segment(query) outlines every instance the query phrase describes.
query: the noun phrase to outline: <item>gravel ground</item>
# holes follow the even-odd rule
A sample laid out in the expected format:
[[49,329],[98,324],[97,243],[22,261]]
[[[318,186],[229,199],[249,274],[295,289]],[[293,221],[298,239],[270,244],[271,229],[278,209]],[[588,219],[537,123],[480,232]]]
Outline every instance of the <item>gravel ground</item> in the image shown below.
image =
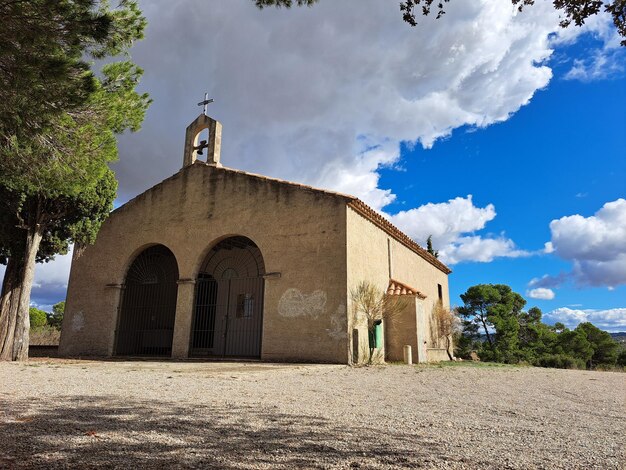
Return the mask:
[[0,363],[0,468],[181,468],[388,468],[409,467],[453,469],[481,468],[555,468],[614,469],[625,468],[626,416],[626,374],[462,364],[446,366],[399,366],[359,368],[331,365],[295,365],[244,363],[74,361],[55,359],[41,359],[22,364]]

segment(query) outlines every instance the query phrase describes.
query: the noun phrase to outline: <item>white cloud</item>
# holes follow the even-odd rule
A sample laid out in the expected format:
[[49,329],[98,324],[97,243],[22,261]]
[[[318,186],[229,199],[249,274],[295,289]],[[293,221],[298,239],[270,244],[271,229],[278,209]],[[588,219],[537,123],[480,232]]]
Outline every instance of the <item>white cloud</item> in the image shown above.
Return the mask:
[[529,252],[516,248],[515,243],[511,240],[502,236],[495,238],[484,238],[480,236],[467,236],[458,238],[460,239],[441,249],[441,259],[450,264],[455,264],[462,261],[467,261],[490,262],[494,259],[500,257],[516,258],[530,255]]
[[584,217],[578,214],[553,220],[550,224],[552,246],[556,255],[573,263],[572,276],[578,284],[588,286],[602,286],[613,287],[626,283],[626,199],[620,199],[607,203],[591,217]]
[[564,324],[569,328],[575,328],[579,323],[586,322],[591,322],[600,329],[612,332],[626,331],[626,308],[617,308],[601,310],[591,309],[571,309],[567,307],[560,307],[544,315],[544,321],[550,324],[560,322]]
[[[178,170],[184,126],[195,117],[194,103],[205,89],[216,99],[209,112],[223,123],[222,162],[228,166],[353,194],[380,211],[397,197],[390,188],[381,187],[379,169],[398,164],[401,143],[420,144],[426,148],[465,124],[478,128],[506,120],[552,80],[552,72],[547,63],[556,44],[575,41],[580,29],[560,30],[559,17],[550,2],[539,2],[520,15],[508,2],[485,0],[454,3],[443,19],[421,18],[419,28],[409,28],[390,4],[374,0],[320,2],[314,8],[258,11],[249,0],[210,3],[199,0],[180,0],[167,3],[141,2],[148,21],[147,38],[133,49],[133,59],[145,69],[144,85],[155,100],[140,134],[121,137],[121,162],[116,166],[123,200]],[[391,220],[422,244],[431,233],[443,260],[451,264],[468,260],[488,262],[497,257],[527,255],[505,236],[482,236],[475,233],[496,216],[494,206],[475,207],[469,197],[412,209],[390,216]],[[589,30],[601,30],[605,23],[600,23]],[[149,154],[152,165],[143,164]]]
[[487,223],[495,218],[496,212],[493,204],[489,204],[483,208],[473,205],[472,195],[468,195],[466,198],[458,197],[443,203],[429,203],[416,208],[400,212],[389,217],[391,221],[416,240],[425,241],[430,234],[439,246],[443,246],[458,240],[460,234],[477,231],[483,229]]
[[496,237],[485,237],[478,235],[467,235],[485,228],[487,223],[495,218],[496,212],[493,204],[489,204],[483,208],[475,206],[470,194],[466,198],[458,197],[442,203],[429,203],[414,209],[403,211],[389,217],[390,221],[396,225],[420,244],[424,245],[428,236],[432,234],[433,246],[440,251],[440,259],[447,264],[454,264],[463,261],[489,262],[498,257],[516,257],[528,255],[525,251],[517,249],[514,242],[503,235]]
[[596,51],[589,57],[585,59],[574,59],[572,68],[568,71],[564,77],[567,80],[577,80],[587,82],[609,78],[619,73],[623,72],[624,68],[622,64],[616,57],[622,56],[622,51],[609,52],[601,49],[601,51]]
[[[146,70],[142,86],[155,98],[141,133],[121,137],[121,162],[116,166],[123,200],[178,170],[185,126],[195,117],[197,98],[206,90],[216,99],[209,112],[224,123],[222,157],[224,165],[355,194],[378,210],[395,199],[391,189],[379,187],[379,168],[397,162],[401,142],[420,143],[426,147],[463,125],[482,127],[506,120],[551,81],[552,73],[546,62],[553,52],[549,33],[558,30],[558,15],[548,2],[539,2],[520,15],[507,2],[484,0],[452,4],[444,19],[422,18],[418,28],[407,27],[394,6],[375,0],[320,2],[314,8],[258,11],[249,0],[222,2],[181,1],[140,3],[148,19],[147,38],[133,48],[133,59]],[[148,155],[152,165],[143,164]]]
[[72,250],[71,248],[67,255],[57,255],[52,262],[37,264],[36,267],[33,288],[43,288],[47,286],[56,286],[64,288],[67,288],[72,258]]
[[[222,160],[225,165],[353,194],[380,211],[397,197],[390,188],[381,187],[379,169],[398,164],[401,143],[420,144],[427,148],[465,124],[478,128],[506,120],[550,82],[553,73],[547,64],[556,42],[548,36],[558,29],[559,16],[549,2],[539,2],[520,15],[506,2],[483,0],[452,5],[443,20],[423,17],[418,28],[409,28],[390,4],[373,0],[321,2],[311,9],[257,10],[250,1],[210,2],[188,0],[168,2],[167,9],[157,2],[141,2],[148,21],[147,38],[133,49],[133,59],[145,69],[144,86],[155,100],[140,134],[121,137],[121,162],[116,166],[123,200],[178,170],[184,126],[194,118],[196,97],[206,89],[216,99],[209,112],[223,122]],[[475,207],[469,197],[412,209],[390,216],[391,220],[422,244],[431,233],[443,260],[451,264],[470,260],[487,262],[502,256],[516,257],[528,254],[503,235],[485,236],[475,234],[496,216],[494,206]],[[143,164],[149,154],[152,165]]]
[[[65,299],[71,264],[72,254],[72,248],[66,255],[57,255],[53,261],[36,265],[34,280],[31,295],[31,305],[36,306],[47,311],[51,311],[51,305]],[[4,277],[5,266],[0,265],[0,280]]]
[[[407,27],[392,4],[375,0],[321,2],[312,8],[258,10],[250,0],[207,2],[203,0],[175,0],[159,2],[145,0],[139,3],[148,20],[147,37],[132,49],[133,60],[146,70],[141,87],[154,99],[141,132],[120,136],[120,162],[114,166],[120,183],[120,199],[124,201],[179,170],[181,165],[184,130],[200,110],[195,105],[207,90],[214,99],[209,113],[223,123],[222,158],[224,165],[355,194],[380,211],[396,197],[390,188],[380,187],[379,168],[398,162],[400,142],[419,143],[426,147],[464,125],[483,127],[506,120],[531,100],[535,92],[547,86],[553,75],[547,62],[557,44],[576,41],[580,28],[559,29],[559,17],[549,1],[539,2],[520,15],[507,1],[479,0],[451,4],[442,20],[421,17],[419,28]],[[496,216],[492,204],[483,208],[467,207],[479,220],[441,218],[441,227],[429,226],[429,233],[437,231],[443,256],[451,262],[471,259],[488,261],[497,256],[520,256],[524,253],[505,237],[486,238],[470,235]],[[408,211],[405,229],[423,243],[425,232],[409,220],[421,215]],[[606,23],[591,23],[587,28],[612,44]],[[57,270],[55,261],[48,269],[57,286],[62,286],[67,263]]]
[[551,276],[546,274],[540,278],[533,278],[528,284],[529,287],[548,288],[556,288],[562,285],[566,281],[568,277],[567,273],[562,273],[556,276]]
[[534,299],[547,300],[551,300],[555,298],[555,294],[553,290],[548,288],[536,288],[527,291],[527,296]]
[[567,80],[579,80],[585,82],[610,78],[624,71],[623,63],[624,51],[620,44],[622,39],[613,24],[612,17],[605,12],[588,18],[582,27],[571,27],[559,30],[552,40],[552,46],[574,43],[582,34],[588,34],[595,38],[600,43],[597,47],[587,52],[587,56],[574,59],[571,69],[563,76]]

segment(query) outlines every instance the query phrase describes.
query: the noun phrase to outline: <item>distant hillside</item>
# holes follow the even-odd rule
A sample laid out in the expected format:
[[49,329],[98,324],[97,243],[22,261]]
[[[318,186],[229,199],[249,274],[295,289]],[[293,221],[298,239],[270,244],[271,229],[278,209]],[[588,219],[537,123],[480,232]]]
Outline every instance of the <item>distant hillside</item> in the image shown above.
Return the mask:
[[619,332],[615,333],[610,333],[613,339],[618,342],[626,344],[626,332]]
[[[609,333],[613,339],[619,343],[626,345],[626,332],[618,332],[614,333]],[[486,340],[486,335],[482,334],[481,333],[480,338],[479,338],[481,342],[485,342]]]

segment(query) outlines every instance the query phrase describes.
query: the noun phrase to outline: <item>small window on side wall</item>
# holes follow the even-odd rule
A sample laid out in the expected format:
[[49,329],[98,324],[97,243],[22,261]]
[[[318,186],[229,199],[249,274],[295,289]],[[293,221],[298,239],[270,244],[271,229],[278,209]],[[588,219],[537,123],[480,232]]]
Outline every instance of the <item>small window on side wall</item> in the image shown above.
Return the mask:
[[444,302],[443,301],[442,285],[437,283],[438,290],[438,298],[440,302]]

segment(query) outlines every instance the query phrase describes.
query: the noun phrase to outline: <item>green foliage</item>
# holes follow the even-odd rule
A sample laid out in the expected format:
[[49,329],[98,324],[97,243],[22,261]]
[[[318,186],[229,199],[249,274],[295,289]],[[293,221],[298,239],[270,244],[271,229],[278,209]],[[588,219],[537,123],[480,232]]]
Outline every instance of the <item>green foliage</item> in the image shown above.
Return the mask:
[[87,61],[89,57],[100,58],[117,55],[128,49],[134,41],[142,37],[145,21],[134,1],[122,0],[117,8],[110,9],[107,2],[90,0],[32,0],[26,1],[0,0],[0,16],[2,23],[0,30],[0,132],[0,140],[4,145],[13,136],[29,137],[39,133],[49,125],[54,118],[83,106],[97,87],[97,80]]
[[[0,199],[4,202],[0,209],[0,262],[6,263],[8,256],[23,256],[25,234],[27,229],[36,225],[42,228],[43,239],[38,254],[38,261],[48,260],[57,253],[66,253],[69,242],[81,244],[92,243],[101,224],[111,210],[117,187],[116,179],[108,164],[118,159],[116,135],[127,129],[133,131],[138,130],[150,101],[146,94],[139,94],[134,90],[143,72],[128,60],[104,64],[99,79],[92,75],[88,89],[81,88],[80,103],[68,96],[54,115],[47,115],[45,125],[41,123],[33,128],[22,128],[0,142]],[[140,39],[145,21],[139,16],[135,2],[125,1],[119,10],[108,11],[105,3],[81,21],[86,22],[90,17],[95,23],[89,28],[82,22],[82,27],[97,35],[98,40],[79,34],[71,51],[81,57],[83,52],[98,57],[121,52],[136,39]],[[59,2],[67,7],[64,11],[69,15],[93,2]],[[58,18],[58,29],[75,24],[66,18]],[[51,2],[33,2],[32,8],[40,8]],[[68,95],[77,89],[67,86]],[[2,120],[3,129],[9,129],[7,122]],[[48,85],[36,83],[35,87]],[[39,70],[45,76],[46,70]]]
[[30,325],[30,329],[44,327],[47,323],[47,313],[44,311],[34,307],[30,307],[29,311]]
[[[110,9],[107,1],[77,0],[34,0],[29,2],[0,0],[0,12],[3,16],[3,28],[0,32],[0,68],[7,63],[11,73],[1,77],[0,88],[0,263],[8,265],[3,286],[13,287],[2,291],[2,309],[0,315],[0,356],[14,360],[25,358],[27,342],[23,340],[25,327],[25,315],[32,284],[32,263],[51,260],[56,253],[66,253],[70,242],[78,247],[93,242],[102,223],[111,211],[118,184],[109,166],[118,156],[116,134],[139,129],[150,101],[147,95],[134,91],[143,72],[129,60],[107,61],[96,74],[85,61],[89,57],[103,59],[125,53],[132,42],[142,37],[145,21],[134,0],[121,0],[118,8]],[[7,331],[8,325],[15,325],[13,333]],[[19,76],[24,63],[24,77]],[[1,47],[9,44],[8,52]],[[5,16],[9,27],[5,30]]]
[[260,9],[270,6],[274,6],[278,8],[282,7],[289,8],[295,3],[298,6],[311,6],[319,0],[295,0],[295,2],[292,0],[254,0],[256,5]]
[[465,325],[466,324],[462,323],[463,332],[462,332],[454,337],[454,356],[460,358],[465,359],[469,359],[471,351],[476,350],[478,346],[476,345],[474,340],[468,335],[463,333],[467,330],[465,330]]
[[65,306],[65,301],[61,301],[53,305],[53,309],[52,313],[48,313],[47,320],[48,324],[58,330],[62,329],[61,328],[64,314]]
[[554,352],[558,354],[563,354],[580,359],[585,364],[590,360],[593,354],[593,350],[591,345],[587,340],[586,336],[580,331],[565,330],[557,336],[557,340],[554,347]]
[[585,322],[578,325],[575,330],[579,332],[585,336],[591,347],[593,352],[591,357],[586,364],[590,369],[598,365],[611,365],[615,364],[618,356],[618,343],[613,339],[609,333],[601,330],[589,322]]
[[616,361],[616,365],[624,367],[626,367],[626,348],[619,350],[619,352]]
[[[526,301],[518,294],[512,291],[510,287],[502,284],[482,284],[469,288],[465,293],[461,295],[464,305],[458,308],[459,314],[463,319],[464,331],[474,337],[482,327],[488,343],[482,349],[481,358],[501,362],[514,363],[519,359],[518,342],[518,334],[520,326],[517,320],[518,316]],[[495,336],[490,332],[495,329]]]
[[432,243],[432,235],[429,235],[427,239],[427,249],[428,253],[432,254],[435,258],[438,258],[439,253],[438,250],[434,250]]
[[[626,1],[622,0],[553,0],[553,7],[561,13],[560,26],[564,28],[569,26],[573,23],[577,26],[582,26],[588,18],[599,13],[602,9],[610,14],[613,19],[614,24],[621,36],[626,38],[626,6]],[[403,16],[403,20],[413,26],[418,25],[414,9],[418,8],[419,13],[425,16],[430,14],[434,0],[405,0],[400,3],[400,9]],[[535,4],[534,0],[511,0],[513,5],[521,12],[527,6]],[[438,0],[436,4],[437,8],[437,20],[445,14],[444,3],[447,3],[451,0]],[[626,39],[620,43],[626,47]]]
[[[510,363],[523,362],[543,367],[580,368],[612,367],[619,364],[619,344],[606,332],[599,329],[590,323],[582,323],[573,330],[569,330],[560,322],[551,327],[543,323],[541,310],[536,307],[530,308],[527,312],[522,310],[525,304],[524,299],[505,285],[483,285],[471,286],[461,297],[465,304],[457,310],[463,317],[463,335],[457,339],[457,356],[466,358],[472,350],[477,352],[481,360]],[[482,341],[478,333],[482,329],[487,341]]]
[[534,364],[540,367],[556,368],[567,369],[582,369],[585,367],[585,363],[583,360],[575,358],[566,354],[544,354],[537,358]]
[[[553,7],[562,13],[560,26],[566,28],[573,23],[577,26],[582,26],[589,17],[596,15],[603,9],[612,16],[614,24],[618,32],[624,39],[620,44],[626,47],[626,0],[553,0]],[[451,0],[438,0],[435,4],[435,0],[402,0],[400,4],[400,11],[405,22],[412,26],[418,26],[417,18],[419,14],[426,16],[430,15],[434,2],[437,10],[436,18],[438,19],[445,15],[444,3],[448,3]],[[283,7],[290,8],[294,3],[300,6],[311,6],[319,0],[253,0],[259,9],[269,6]],[[511,0],[512,4],[521,12],[527,6],[534,4],[534,0]],[[417,8],[418,14],[414,13]]]
[[526,312],[522,311],[518,316],[519,327],[519,359],[532,364],[536,362],[538,358],[551,352],[556,341],[557,335],[553,329],[541,321],[542,317],[542,312],[538,307],[533,307]]

